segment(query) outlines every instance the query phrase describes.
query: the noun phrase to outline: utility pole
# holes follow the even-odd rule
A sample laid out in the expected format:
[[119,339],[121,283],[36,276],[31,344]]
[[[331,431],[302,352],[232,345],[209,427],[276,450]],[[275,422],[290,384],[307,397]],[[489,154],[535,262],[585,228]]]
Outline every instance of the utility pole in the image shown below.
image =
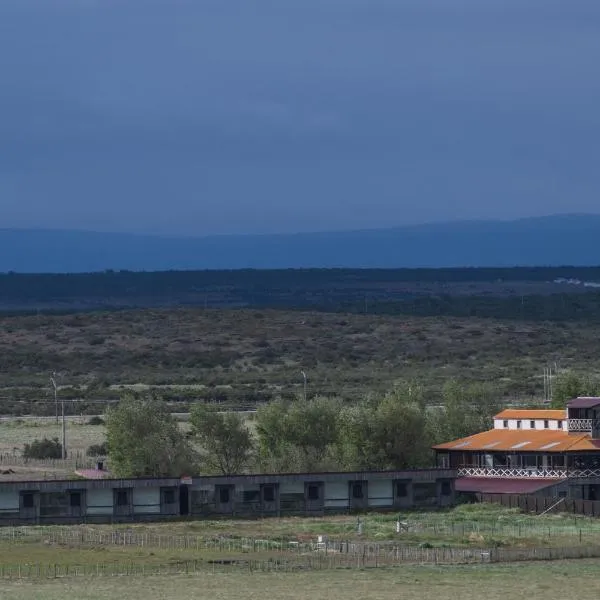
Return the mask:
[[[61,398],[62,427],[62,456],[63,460],[66,459],[66,426],[65,415],[64,398]],[[57,395],[58,387],[56,381],[56,372],[54,372],[50,378],[52,384],[54,389],[55,404],[56,420],[57,425],[58,423],[58,393]]]
[[66,428],[65,413],[64,398],[61,398],[62,423],[62,459],[65,460],[66,458]]
[[306,371],[301,371],[301,373],[303,377],[303,392],[304,402],[306,402],[307,398],[307,376],[305,372]]
[[55,410],[56,424],[58,424],[58,406],[57,391],[56,376],[56,372],[53,372],[52,376],[50,377],[50,381],[53,387],[54,392],[55,406]]

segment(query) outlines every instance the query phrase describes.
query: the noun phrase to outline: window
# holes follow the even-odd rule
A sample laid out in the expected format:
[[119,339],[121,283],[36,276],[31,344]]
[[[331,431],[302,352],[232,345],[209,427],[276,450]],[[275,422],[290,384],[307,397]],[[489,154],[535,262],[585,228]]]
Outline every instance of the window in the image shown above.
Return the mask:
[[447,496],[451,495],[451,486],[449,481],[442,481],[441,488],[441,494],[445,496]]
[[536,425],[535,424],[535,420],[530,420],[530,429],[535,429]]
[[79,492],[71,492],[70,497],[70,502],[69,502],[71,507],[80,507],[81,505],[81,493]]
[[34,506],[34,497],[33,493],[24,493],[22,497],[23,507],[24,508],[33,508]]
[[272,486],[265,486],[263,489],[263,498],[265,502],[274,502],[275,500],[275,496],[274,487]]
[[522,427],[522,421],[520,420],[518,420],[516,424],[517,425],[517,429],[521,429]]
[[548,420],[544,420],[544,429],[548,429],[549,427],[549,422]]
[[243,502],[246,503],[260,502],[260,494],[259,490],[248,490],[243,492]]
[[308,486],[308,499],[311,500],[318,500],[319,498],[319,486],[315,484],[312,484]]
[[509,422],[508,420],[504,420],[503,423],[503,427],[507,429],[509,426]]
[[558,429],[562,429],[563,427],[563,421],[560,421],[560,419],[557,423]]
[[221,487],[219,491],[219,502],[222,504],[228,504],[230,501],[230,489],[227,487]]
[[163,495],[163,500],[164,504],[174,504],[175,502],[175,491],[173,490],[167,489],[169,490],[164,490]]
[[407,484],[404,482],[397,482],[396,487],[396,493],[399,498],[406,497],[408,494]]
[[352,489],[352,497],[355,499],[363,499],[363,495],[362,484],[359,482],[353,484]]
[[119,506],[124,506],[128,505],[128,495],[126,490],[119,490],[117,491],[116,500],[116,505]]

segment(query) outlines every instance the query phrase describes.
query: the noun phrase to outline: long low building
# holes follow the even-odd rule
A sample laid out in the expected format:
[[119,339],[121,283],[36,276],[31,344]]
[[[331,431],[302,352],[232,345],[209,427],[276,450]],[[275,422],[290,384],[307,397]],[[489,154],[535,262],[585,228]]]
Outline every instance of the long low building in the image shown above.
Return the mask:
[[398,510],[422,507],[442,507],[454,504],[456,471],[436,468],[418,470],[344,473],[266,474],[260,475],[212,476],[173,478],[93,479],[0,482],[0,524],[79,523],[102,523],[168,519],[176,517],[207,517],[211,516],[250,517],[293,515],[323,515],[327,513],[374,510]]

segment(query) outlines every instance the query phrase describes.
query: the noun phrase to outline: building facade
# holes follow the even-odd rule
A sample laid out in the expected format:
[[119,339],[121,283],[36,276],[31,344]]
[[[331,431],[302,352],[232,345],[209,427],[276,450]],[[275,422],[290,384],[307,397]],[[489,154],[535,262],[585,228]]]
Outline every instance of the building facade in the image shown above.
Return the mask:
[[254,517],[296,515],[317,515],[372,510],[400,510],[421,507],[444,507],[454,503],[456,473],[452,469],[432,469],[376,472],[225,476],[219,477],[66,480],[62,481],[0,482],[0,524],[81,523],[102,523],[170,519],[178,517]]
[[588,500],[600,500],[600,397],[579,397],[570,401],[565,410],[525,410],[507,409],[495,416],[493,429],[460,439],[435,446],[437,464],[441,467],[456,469],[458,476],[456,487],[459,492],[534,493],[570,497]]

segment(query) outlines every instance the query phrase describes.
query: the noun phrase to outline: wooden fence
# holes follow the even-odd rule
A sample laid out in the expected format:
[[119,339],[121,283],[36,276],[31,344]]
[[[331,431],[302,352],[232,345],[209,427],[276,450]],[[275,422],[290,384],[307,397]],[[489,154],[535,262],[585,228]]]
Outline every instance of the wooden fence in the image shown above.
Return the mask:
[[533,495],[513,494],[501,494],[481,493],[477,495],[479,501],[484,502],[497,503],[510,508],[517,508],[525,512],[534,512],[538,514],[552,509],[552,512],[559,512],[583,515],[590,517],[600,517],[600,501],[582,500],[568,498],[546,497]]

